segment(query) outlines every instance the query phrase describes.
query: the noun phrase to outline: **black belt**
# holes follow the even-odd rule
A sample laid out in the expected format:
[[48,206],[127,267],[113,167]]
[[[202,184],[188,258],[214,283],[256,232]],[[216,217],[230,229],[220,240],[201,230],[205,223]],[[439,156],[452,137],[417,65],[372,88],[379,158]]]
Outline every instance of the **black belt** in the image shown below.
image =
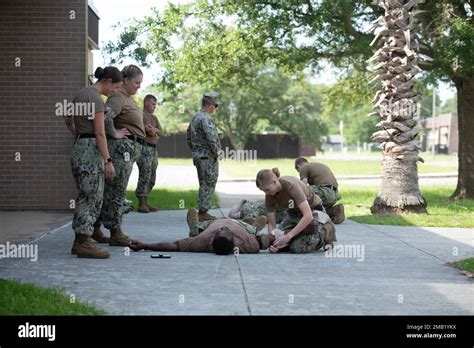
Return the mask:
[[131,140],[135,141],[143,145],[146,145],[146,141],[142,138],[136,135],[126,135],[127,138]]
[[77,139],[86,138],[94,138],[96,137],[95,134],[82,133],[84,134],[79,134],[77,137]]

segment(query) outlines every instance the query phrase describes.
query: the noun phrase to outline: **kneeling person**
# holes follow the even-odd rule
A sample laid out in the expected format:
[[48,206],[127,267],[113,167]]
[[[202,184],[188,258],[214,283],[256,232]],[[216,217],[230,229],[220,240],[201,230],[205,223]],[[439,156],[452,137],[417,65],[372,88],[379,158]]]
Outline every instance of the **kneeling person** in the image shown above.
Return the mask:
[[335,228],[329,217],[324,211],[321,198],[312,191],[302,181],[290,176],[285,176],[281,177],[278,168],[271,169],[263,169],[258,172],[256,180],[257,187],[265,193],[265,201],[267,210],[268,232],[270,235],[276,228],[276,224],[275,211],[277,207],[287,209],[285,216],[277,228],[285,233],[278,237],[270,247],[270,252],[287,251],[295,253],[305,253],[325,247],[329,244],[333,246],[336,241]]
[[342,198],[341,197],[338,191],[338,183],[333,173],[329,167],[322,163],[318,163],[314,162],[310,163],[305,158],[301,157],[295,160],[295,168],[300,174],[300,179],[305,183],[309,185],[311,190],[319,196],[322,200],[325,208],[332,221],[336,224],[342,223],[345,219],[344,210],[344,205],[335,203]]

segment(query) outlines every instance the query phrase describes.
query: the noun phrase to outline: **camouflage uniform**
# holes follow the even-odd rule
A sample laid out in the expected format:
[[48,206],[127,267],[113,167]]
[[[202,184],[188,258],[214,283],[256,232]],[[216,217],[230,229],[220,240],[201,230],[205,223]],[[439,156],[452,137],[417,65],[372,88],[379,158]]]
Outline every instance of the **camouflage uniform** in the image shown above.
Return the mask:
[[79,192],[75,204],[75,210],[73,220],[72,227],[76,234],[92,235],[93,226],[100,213],[103,202],[104,182],[105,178],[104,171],[104,163],[96,142],[96,138],[82,138],[76,140],[73,146],[72,152],[71,165],[74,178]]
[[[211,224],[217,220],[214,220],[210,221],[205,221],[197,223],[189,232],[189,237],[194,237],[198,235],[204,231]],[[246,232],[250,234],[256,236],[261,234],[257,232],[256,227],[255,227],[240,220],[234,220],[238,223],[246,230]]]
[[[321,248],[324,244],[325,229],[326,230],[334,227],[333,223],[329,220],[325,225],[316,220],[316,215],[313,213],[313,220],[306,228],[290,241],[289,245],[281,251],[289,251],[293,253],[307,253]],[[286,233],[293,229],[298,224],[302,217],[302,215],[300,211],[296,209],[287,210],[282,222],[279,224],[278,228]]]
[[137,165],[139,170],[139,175],[137,187],[135,193],[136,197],[147,197],[149,193],[155,185],[156,177],[156,171],[158,164],[158,157],[157,148],[145,145],[146,146],[142,146],[142,150],[141,155],[137,161]]
[[[241,210],[241,219],[250,218],[256,218],[260,216],[266,216],[267,213],[264,199],[257,201],[249,201],[243,204]],[[276,216],[276,223],[280,223],[285,215],[285,210],[283,209],[277,208],[275,212]]]
[[106,228],[119,228],[122,222],[123,208],[123,203],[126,196],[126,190],[133,167],[133,163],[139,159],[143,146],[139,143],[130,139],[108,139],[109,152],[115,168],[116,176],[111,180],[106,180],[104,192],[104,201],[99,220]]
[[198,206],[199,212],[207,212],[211,206],[211,199],[215,189],[219,173],[218,157],[221,146],[215,123],[210,114],[201,110],[195,114],[190,123],[187,132],[187,142],[192,152],[193,163],[197,170],[199,182],[199,189]]
[[316,194],[320,197],[323,202],[323,206],[327,209],[335,205],[337,201],[341,199],[341,198],[337,190],[335,190],[331,187],[327,186],[315,185],[309,185],[310,189]]

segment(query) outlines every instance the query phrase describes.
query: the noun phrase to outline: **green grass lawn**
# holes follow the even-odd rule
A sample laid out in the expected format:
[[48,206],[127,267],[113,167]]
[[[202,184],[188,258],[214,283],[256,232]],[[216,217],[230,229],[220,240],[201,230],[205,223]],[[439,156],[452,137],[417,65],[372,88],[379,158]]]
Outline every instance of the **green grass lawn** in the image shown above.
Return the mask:
[[[148,197],[148,202],[151,206],[156,207],[160,210],[173,210],[188,209],[196,206],[198,194],[198,190],[191,188],[182,188],[184,187],[174,188],[158,188],[153,190]],[[134,190],[127,190],[127,198],[131,200],[136,212],[138,205],[138,200],[135,195]],[[217,207],[218,203],[218,199],[216,194],[214,194],[211,201],[212,207]]]
[[344,203],[346,217],[353,220],[361,223],[386,225],[407,226],[446,227],[474,227],[474,200],[464,200],[454,201],[447,198],[454,192],[455,186],[442,187],[436,186],[429,186],[421,187],[421,191],[428,203],[428,214],[406,214],[380,217],[373,216],[370,211],[370,208],[379,188],[368,186],[367,187],[349,188],[342,187],[341,192],[342,200],[338,202]]
[[[237,178],[254,178],[260,169],[278,167],[280,171],[281,175],[297,175],[294,165],[294,159],[264,159],[253,161],[233,161],[223,159],[220,163],[221,176]],[[309,158],[310,161],[318,161],[327,165],[332,169],[336,176],[369,175],[379,175],[381,171],[381,162],[382,156],[378,154],[370,158],[358,159],[339,159]],[[429,156],[424,157],[426,163],[418,163],[418,172],[422,174],[433,173],[438,173],[457,172],[458,168],[457,160],[454,156],[438,155],[434,160]],[[192,165],[192,159],[171,159],[165,158],[160,160],[160,165]]]
[[474,258],[468,258],[463,260],[462,260],[452,263],[452,265],[459,269],[466,271],[467,271],[474,274]]
[[68,295],[64,294],[62,290],[57,288],[42,288],[32,284],[24,284],[11,280],[0,279],[0,315],[104,315],[107,313],[90,305],[81,303],[77,300],[71,304],[71,299]]

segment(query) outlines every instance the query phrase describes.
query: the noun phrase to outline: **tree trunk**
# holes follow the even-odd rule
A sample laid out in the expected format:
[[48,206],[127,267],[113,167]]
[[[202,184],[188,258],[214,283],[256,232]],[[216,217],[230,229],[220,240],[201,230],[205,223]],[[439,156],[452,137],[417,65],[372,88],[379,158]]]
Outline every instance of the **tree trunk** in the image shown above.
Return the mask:
[[408,1],[374,0],[374,2],[385,9],[385,14],[373,22],[373,29],[376,36],[371,44],[378,43],[379,48],[368,62],[375,61],[372,69],[377,74],[373,80],[378,84],[379,88],[373,100],[374,114],[380,117],[381,121],[376,125],[380,130],[372,134],[372,140],[379,142],[383,153],[381,186],[370,212],[376,215],[407,212],[426,213],[426,202],[419,192],[417,167],[419,144],[416,138],[418,134],[416,114],[421,95],[412,89],[415,83],[415,75],[421,71],[418,65],[420,61],[432,59],[423,55],[418,55],[419,45],[412,33],[415,2]]
[[459,163],[457,188],[451,197],[455,199],[460,199],[469,198],[474,199],[474,112],[474,75],[467,77],[459,77],[454,79],[457,91],[458,99],[458,124],[459,144],[458,157]]
[[233,134],[229,133],[227,134],[226,134],[231,144],[235,151],[236,150],[243,150],[245,145],[246,144],[242,144]]
[[380,190],[371,208],[371,212],[377,215],[398,213],[407,212],[426,213],[426,201],[421,195],[419,189],[418,182],[417,165],[418,155],[417,150],[409,153],[405,153],[402,159],[398,159],[390,155],[384,155],[382,163],[382,176]]

